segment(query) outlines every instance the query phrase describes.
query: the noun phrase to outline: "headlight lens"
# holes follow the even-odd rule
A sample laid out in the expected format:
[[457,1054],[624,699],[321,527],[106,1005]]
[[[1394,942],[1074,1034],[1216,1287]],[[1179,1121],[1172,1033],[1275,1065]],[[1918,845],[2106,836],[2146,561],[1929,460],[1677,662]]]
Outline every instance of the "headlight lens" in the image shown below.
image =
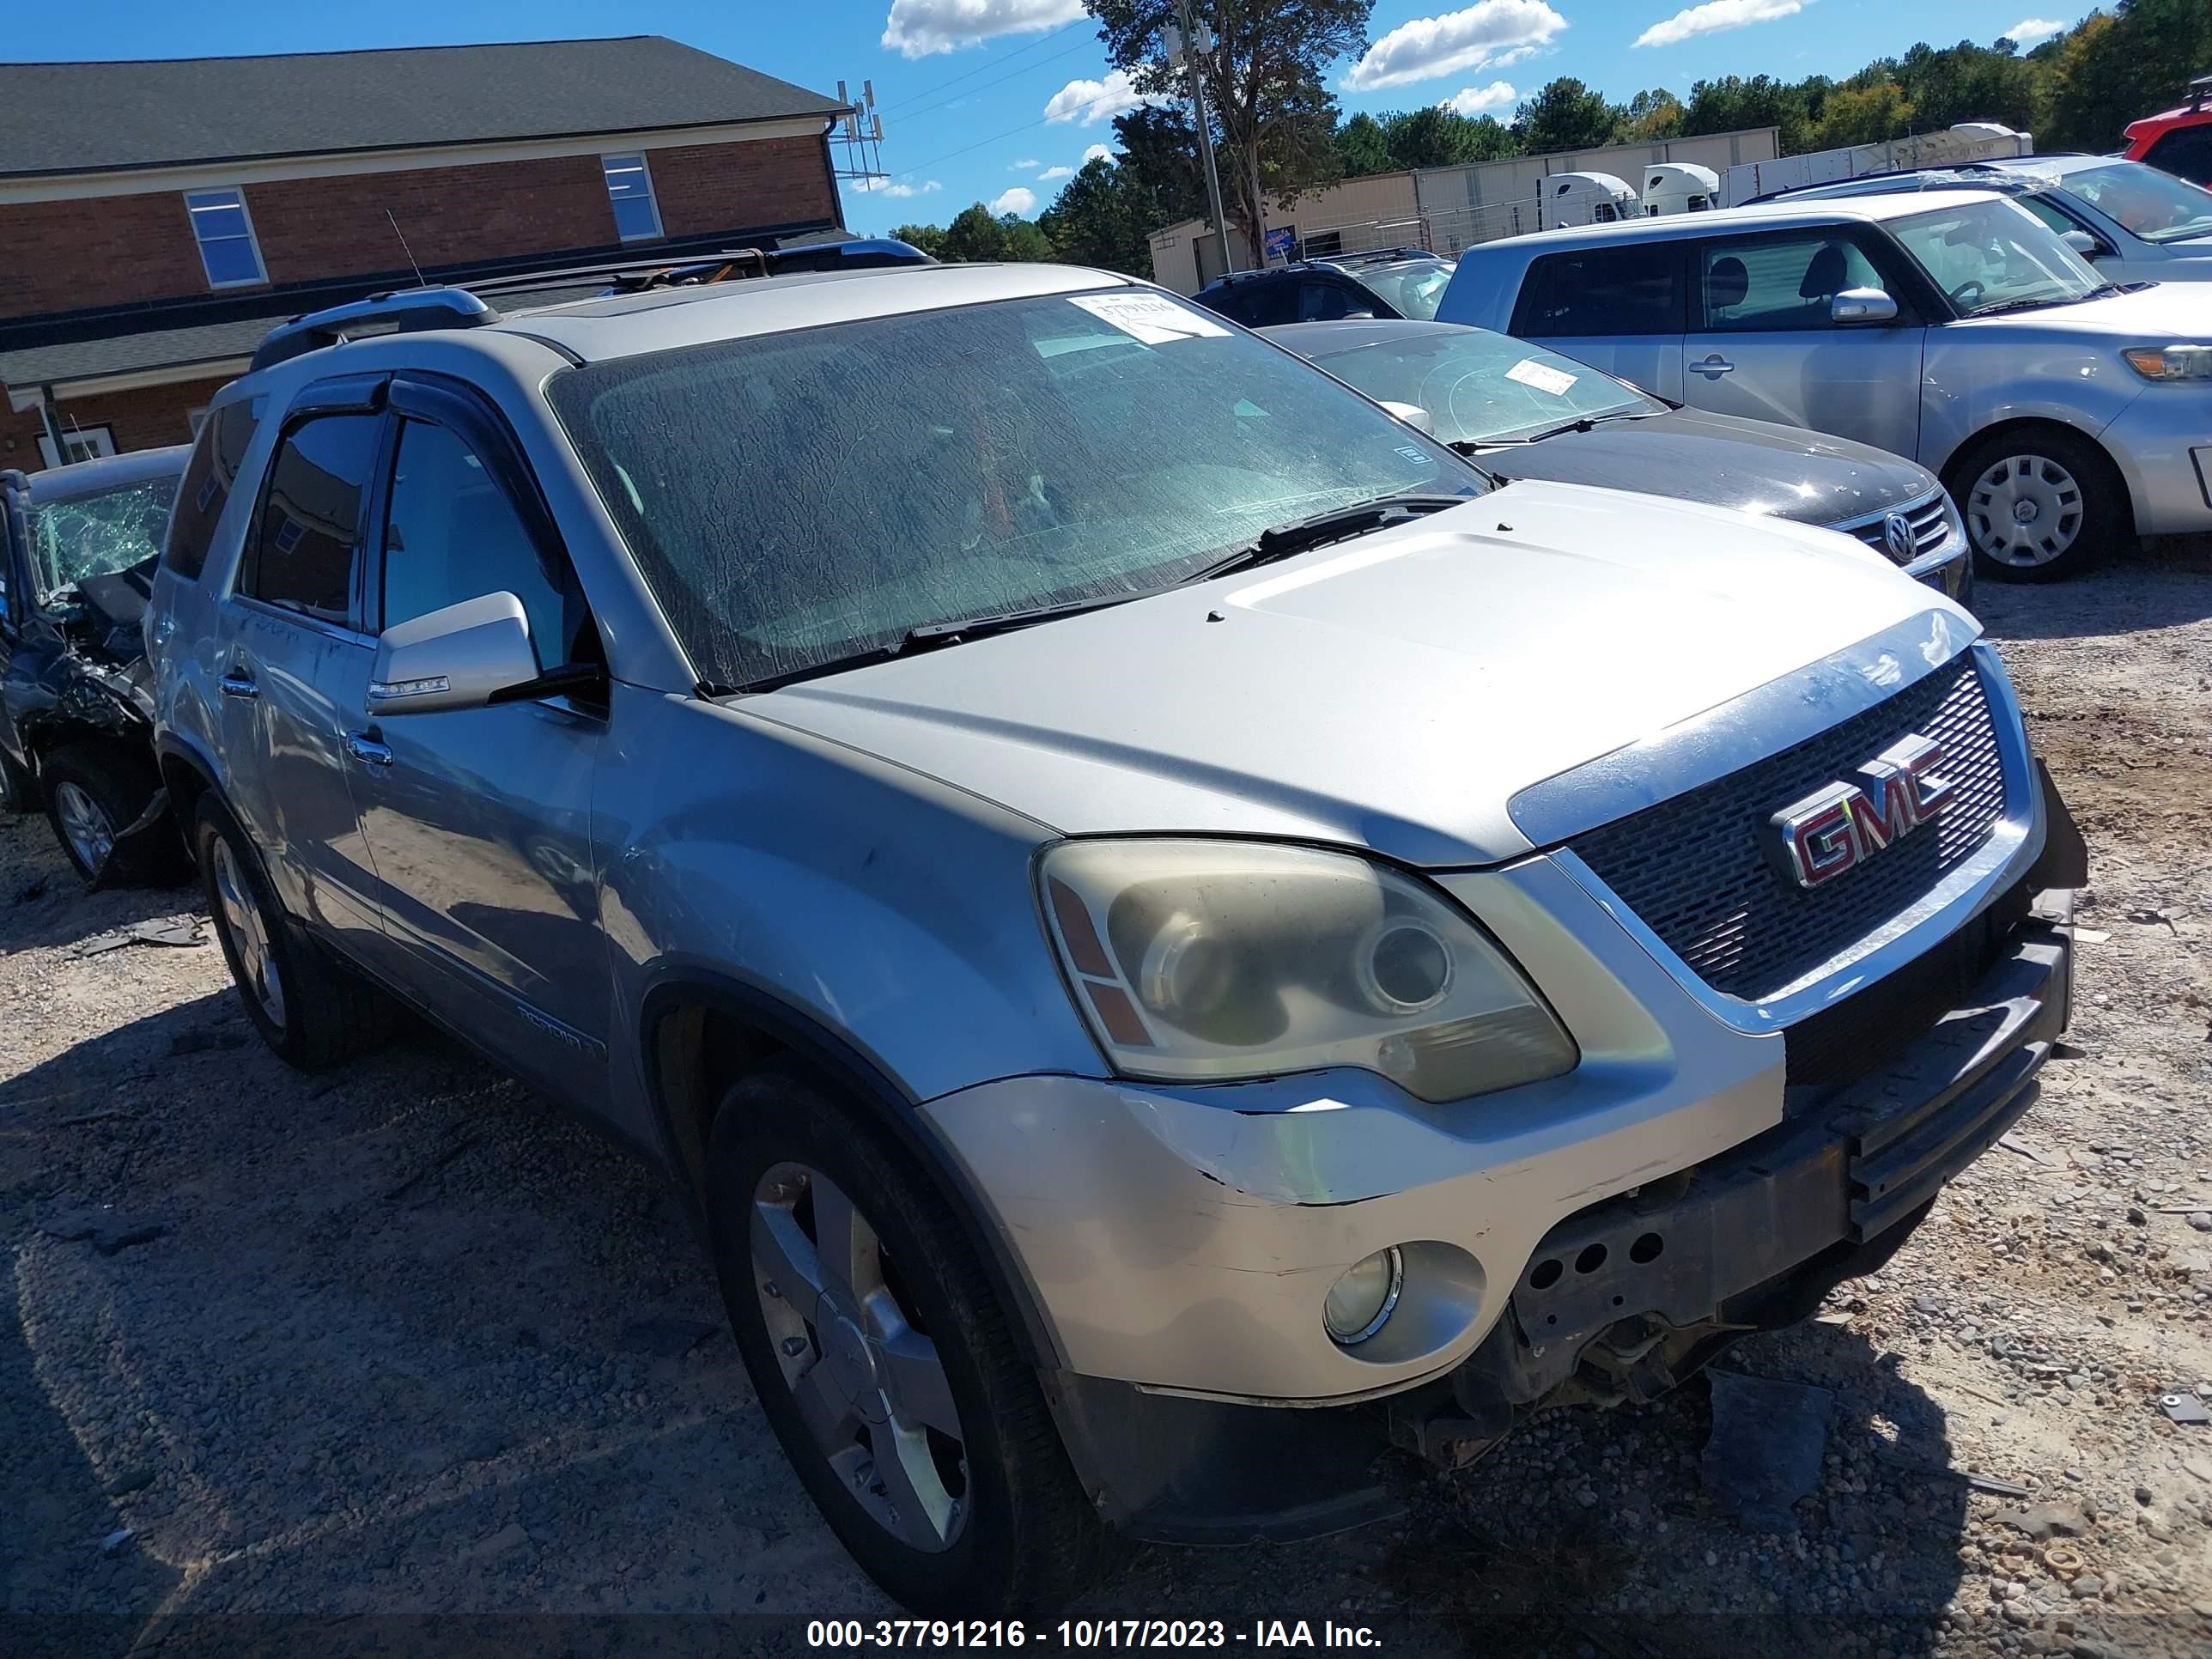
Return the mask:
[[2212,346],[2191,343],[2130,348],[2124,349],[2123,356],[2144,378],[2155,381],[2212,380]]
[[1043,909],[1084,1016],[1117,1070],[1128,1076],[1176,1080],[1243,1079],[1349,1065],[1377,1072],[1425,1101],[1453,1100],[1560,1074],[1576,1065],[1576,1048],[1557,1020],[1506,956],[1449,902],[1416,881],[1358,856],[1258,842],[1115,840],[1062,842],[1042,860]]

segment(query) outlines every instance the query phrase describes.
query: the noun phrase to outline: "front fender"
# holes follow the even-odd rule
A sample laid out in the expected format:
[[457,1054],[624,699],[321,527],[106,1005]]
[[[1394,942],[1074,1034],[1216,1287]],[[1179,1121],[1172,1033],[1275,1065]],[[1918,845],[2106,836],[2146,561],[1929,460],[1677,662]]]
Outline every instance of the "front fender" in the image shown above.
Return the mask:
[[1923,370],[1922,435],[1918,459],[1941,477],[1971,441],[1995,426],[2033,419],[2069,428],[2096,441],[2144,389],[2112,345],[2024,339],[2017,351],[1992,351],[1986,340],[1946,340],[1947,329],[1930,330]]
[[[1036,910],[1030,866],[1051,830],[904,768],[696,699],[617,685],[594,796],[594,841],[601,850],[604,921],[618,981],[618,1017],[635,1024],[648,995],[675,964],[715,964],[851,1048],[911,1102],[1018,1072],[1106,1074],[1103,1060],[1071,1006]],[[641,1054],[642,1031],[631,1030],[631,1052]]]

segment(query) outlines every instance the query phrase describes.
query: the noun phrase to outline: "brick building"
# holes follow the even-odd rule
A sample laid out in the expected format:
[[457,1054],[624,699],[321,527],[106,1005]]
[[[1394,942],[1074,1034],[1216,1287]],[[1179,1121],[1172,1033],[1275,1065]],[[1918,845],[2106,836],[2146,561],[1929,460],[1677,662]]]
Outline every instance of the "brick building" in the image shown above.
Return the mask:
[[538,268],[842,236],[840,204],[827,142],[837,101],[658,36],[474,46],[125,63],[0,64],[0,467],[52,465],[58,437],[73,458],[185,441],[213,390],[240,369],[274,321],[416,280],[463,280]]

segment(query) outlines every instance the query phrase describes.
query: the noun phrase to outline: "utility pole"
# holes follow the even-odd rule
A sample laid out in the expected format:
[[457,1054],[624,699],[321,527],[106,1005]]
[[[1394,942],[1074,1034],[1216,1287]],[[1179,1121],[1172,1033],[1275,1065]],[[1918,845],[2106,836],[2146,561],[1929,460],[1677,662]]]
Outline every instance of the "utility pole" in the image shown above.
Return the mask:
[[[1202,55],[1212,52],[1216,43],[1209,27],[1194,27],[1190,14],[1190,0],[1176,0],[1181,27],[1164,29],[1164,43],[1170,57],[1180,59],[1188,80],[1197,140],[1207,185],[1213,228],[1225,274],[1238,268],[1231,244],[1211,137],[1200,64]],[[1257,263],[1264,265],[1264,253]]]

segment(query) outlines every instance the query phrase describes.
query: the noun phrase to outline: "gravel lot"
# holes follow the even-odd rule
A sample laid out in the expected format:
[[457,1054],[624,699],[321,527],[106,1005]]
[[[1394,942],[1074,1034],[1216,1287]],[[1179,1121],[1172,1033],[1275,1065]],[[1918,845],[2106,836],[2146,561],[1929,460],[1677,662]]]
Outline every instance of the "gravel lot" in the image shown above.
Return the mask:
[[[193,912],[192,891],[81,894],[39,820],[0,819],[0,1215],[14,1292],[0,1303],[0,1652],[722,1651],[799,1644],[786,1615],[888,1614],[802,1497],[750,1396],[700,1250],[649,1172],[451,1045],[421,1034],[334,1078],[301,1079],[252,1040],[212,943],[78,951],[125,926]],[[1408,1466],[1409,1521],[1294,1549],[1148,1553],[1084,1612],[1254,1620],[1297,1617],[1373,1626],[1389,1651],[1607,1656],[2212,1653],[2212,1425],[2168,1421],[2162,1395],[2212,1395],[2212,562],[2200,549],[2049,589],[1984,588],[1982,607],[2021,684],[2034,732],[2092,843],[2073,1045],[2014,1139],[1972,1168],[1885,1272],[1844,1288],[1814,1323],[1739,1346],[1723,1369],[1829,1389],[1822,1477],[1779,1532],[1751,1533],[1719,1516],[1700,1480],[1714,1407],[1702,1382],[1647,1411],[1541,1419],[1473,1471],[1447,1478]],[[1967,1471],[2027,1489],[2024,1498],[1972,1489]]]

